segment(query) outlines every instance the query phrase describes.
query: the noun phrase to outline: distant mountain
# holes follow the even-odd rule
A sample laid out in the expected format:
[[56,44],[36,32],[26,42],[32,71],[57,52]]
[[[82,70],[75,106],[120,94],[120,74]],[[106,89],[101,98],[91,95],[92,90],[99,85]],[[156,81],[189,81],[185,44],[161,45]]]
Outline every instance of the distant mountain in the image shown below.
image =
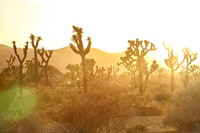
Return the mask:
[[[54,50],[52,57],[50,60],[49,64],[54,66],[64,73],[66,72],[66,67],[69,63],[74,64],[80,64],[81,60],[80,55],[74,53],[69,46],[64,48]],[[118,53],[107,53],[103,51],[99,50],[95,48],[91,48],[89,54],[86,55],[86,58],[92,58],[96,61],[96,65],[101,66],[107,67],[111,65],[116,66],[118,61],[119,63],[120,61],[120,57],[124,55],[124,52]],[[7,66],[6,61],[7,60],[8,60],[11,54],[14,55],[13,49],[11,47],[4,45],[0,44],[0,68],[5,67]],[[31,47],[28,51],[28,54],[27,59],[32,59],[33,57],[33,50]],[[18,50],[21,56],[23,52],[21,48],[18,49]],[[18,61],[15,61],[15,64],[18,64]]]
[[13,52],[11,47],[1,44],[0,45],[0,73],[6,65],[6,61],[9,57],[12,52]]
[[[80,55],[74,53],[69,46],[64,48],[54,50],[52,57],[50,60],[49,64],[52,65],[57,68],[62,72],[64,73],[68,70],[66,70],[66,66],[71,63],[72,64],[80,64],[81,60]],[[116,53],[108,53],[95,48],[91,48],[89,54],[86,55],[86,58],[92,58],[96,61],[96,65],[101,66],[108,67],[112,65],[117,67],[117,63],[120,62],[120,57],[124,56],[125,55],[124,52]],[[7,60],[9,59],[11,54],[14,55],[14,52],[12,48],[8,46],[1,44],[0,45],[0,70],[1,72],[2,68],[7,66],[6,61]],[[29,59],[28,60],[33,58],[33,49],[29,47],[27,59]],[[21,56],[23,52],[21,48],[18,49],[18,50]],[[154,60],[150,57],[147,57],[148,62]],[[122,66],[119,68],[122,70],[127,70]],[[15,64],[18,64],[18,61],[15,61]]]
[[6,45],[2,44],[0,44],[0,48],[3,49],[9,49],[10,47]]
[[[69,46],[64,48],[55,50],[54,51],[53,55],[50,61],[50,64],[54,65],[57,68],[63,72],[66,71],[66,67],[69,63],[74,64],[80,64],[81,60],[80,55],[74,53]],[[112,65],[116,66],[118,61],[120,61],[120,57],[124,55],[124,53],[123,52],[119,53],[107,53],[103,51],[93,48],[91,48],[89,54],[86,55],[86,59],[87,58],[93,59],[92,58],[96,61],[96,65],[100,66],[104,66],[104,67]]]

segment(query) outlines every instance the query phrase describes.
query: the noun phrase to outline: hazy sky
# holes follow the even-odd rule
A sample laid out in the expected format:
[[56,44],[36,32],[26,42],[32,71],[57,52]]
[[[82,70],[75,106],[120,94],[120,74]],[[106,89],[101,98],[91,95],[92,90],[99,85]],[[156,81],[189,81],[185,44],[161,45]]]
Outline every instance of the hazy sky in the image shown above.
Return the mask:
[[177,47],[188,45],[193,48],[200,48],[200,43],[198,40],[200,37],[200,21],[199,17],[200,9],[198,0],[129,0],[0,0],[0,43],[12,46],[12,40],[16,40],[19,47],[23,47],[25,41],[29,40],[29,35],[32,33],[43,38],[43,42],[39,45],[51,49],[64,47],[68,46],[71,41],[72,29],[72,25],[74,25],[82,27],[84,31],[84,37],[90,36],[93,42],[91,47],[96,48],[109,52],[117,52],[126,50],[128,45],[127,41],[130,39],[134,40],[135,38],[146,39],[154,43],[158,47],[163,47],[161,43],[165,41]]

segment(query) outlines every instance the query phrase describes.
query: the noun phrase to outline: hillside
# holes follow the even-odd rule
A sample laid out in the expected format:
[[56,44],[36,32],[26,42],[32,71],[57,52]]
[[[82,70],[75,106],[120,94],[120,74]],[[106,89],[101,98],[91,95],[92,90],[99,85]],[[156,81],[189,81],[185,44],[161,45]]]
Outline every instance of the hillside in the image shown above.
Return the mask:
[[[72,64],[76,64],[81,62],[80,55],[75,54],[71,49],[69,46],[64,48],[54,50],[52,57],[50,60],[50,65],[52,65],[59,69],[61,72],[65,73],[66,71],[65,67],[70,63]],[[96,63],[96,65],[103,66],[108,66],[112,65],[116,66],[117,62],[121,61],[120,60],[119,58],[125,54],[123,52],[119,53],[107,53],[102,51],[95,48],[91,48],[90,52],[87,56],[86,54],[86,58],[91,58],[95,59]],[[6,59],[7,61],[12,53],[14,55],[13,49],[10,47],[0,44],[0,68],[5,67],[6,67]],[[27,60],[33,58],[33,49],[30,48],[28,52]],[[21,56],[22,53],[22,49],[20,47],[18,50]],[[18,64],[17,60],[14,64]]]
[[[74,53],[69,46],[64,48],[54,50],[52,57],[49,64],[54,66],[64,73],[66,72],[66,67],[69,63],[74,64],[80,64],[81,60],[80,55]],[[91,58],[95,59],[96,63],[96,65],[101,66],[108,67],[111,65],[116,66],[119,61],[120,63],[120,57],[124,56],[124,52],[116,53],[108,53],[95,48],[91,48],[90,52],[87,56],[86,54],[86,58]],[[2,70],[2,68],[7,66],[6,61],[7,60],[8,60],[11,54],[15,55],[12,48],[5,45],[0,44],[0,70]],[[27,59],[32,59],[33,57],[33,49],[29,47]],[[154,57],[149,56],[148,58],[147,56],[147,60],[152,61]],[[20,47],[18,50],[21,56],[22,53],[22,49]],[[121,70],[125,70],[126,69],[122,66],[121,65]],[[163,66],[162,62],[157,59],[157,60],[162,63],[159,65]],[[15,61],[15,64],[18,64],[18,61]]]
[[[49,63],[53,65],[63,72],[67,70],[65,68],[69,63],[74,64],[79,64],[81,61],[80,55],[76,54],[72,51],[70,47],[64,47],[66,48],[59,49],[54,51],[52,58]],[[90,52],[87,56],[86,54],[86,58],[92,58],[96,61],[96,65],[107,67],[106,66],[114,65],[115,67],[117,63],[118,62],[121,60],[119,58],[125,53],[121,52],[123,53],[115,53],[115,54],[103,52],[103,51],[93,48],[91,48]]]

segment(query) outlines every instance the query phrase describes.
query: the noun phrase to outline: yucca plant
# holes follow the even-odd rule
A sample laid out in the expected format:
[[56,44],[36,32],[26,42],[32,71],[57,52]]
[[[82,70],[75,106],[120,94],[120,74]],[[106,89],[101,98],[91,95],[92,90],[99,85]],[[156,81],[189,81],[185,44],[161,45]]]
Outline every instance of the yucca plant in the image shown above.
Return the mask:
[[85,55],[89,53],[91,45],[91,38],[89,37],[87,38],[88,44],[86,48],[84,49],[82,38],[83,31],[82,28],[75,26],[73,26],[73,30],[74,34],[72,35],[72,39],[73,43],[77,46],[77,48],[71,43],[70,42],[70,47],[75,53],[80,55],[81,57],[83,67],[83,71],[84,87],[84,92],[88,91],[87,90],[87,71],[85,60],[86,60]]
[[23,73],[23,64],[27,56],[28,46],[28,42],[26,42],[26,44],[24,48],[23,47],[23,52],[24,56],[21,58],[18,53],[17,51],[16,42],[15,41],[11,42],[13,43],[13,46],[14,52],[19,62],[20,77],[20,86],[21,90],[20,88],[20,94],[22,94],[22,87]]

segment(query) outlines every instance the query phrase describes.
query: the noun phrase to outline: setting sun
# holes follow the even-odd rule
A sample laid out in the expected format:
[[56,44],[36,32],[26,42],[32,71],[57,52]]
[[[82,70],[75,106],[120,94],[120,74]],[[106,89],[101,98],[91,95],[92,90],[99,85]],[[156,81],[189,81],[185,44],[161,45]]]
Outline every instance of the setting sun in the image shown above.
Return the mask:
[[84,1],[76,0],[72,1],[52,0],[8,0],[0,2],[0,10],[1,18],[0,27],[1,31],[0,36],[0,43],[12,46],[11,42],[14,39],[19,42],[21,47],[23,47],[23,43],[31,32],[43,37],[42,45],[48,49],[56,49],[68,46],[71,40],[72,25],[77,25],[84,28],[85,36],[91,36],[93,43],[92,47],[100,49],[107,52],[121,52],[126,50],[127,45],[127,40],[139,38],[149,40],[159,46],[164,40],[180,50],[183,46],[188,46],[195,50],[200,47],[197,43],[199,37],[198,33],[199,29],[198,9],[196,1],[189,3],[185,1],[162,1],[155,0],[151,1],[144,0],[140,1],[133,1],[129,0],[125,1],[98,1],[88,0]]

